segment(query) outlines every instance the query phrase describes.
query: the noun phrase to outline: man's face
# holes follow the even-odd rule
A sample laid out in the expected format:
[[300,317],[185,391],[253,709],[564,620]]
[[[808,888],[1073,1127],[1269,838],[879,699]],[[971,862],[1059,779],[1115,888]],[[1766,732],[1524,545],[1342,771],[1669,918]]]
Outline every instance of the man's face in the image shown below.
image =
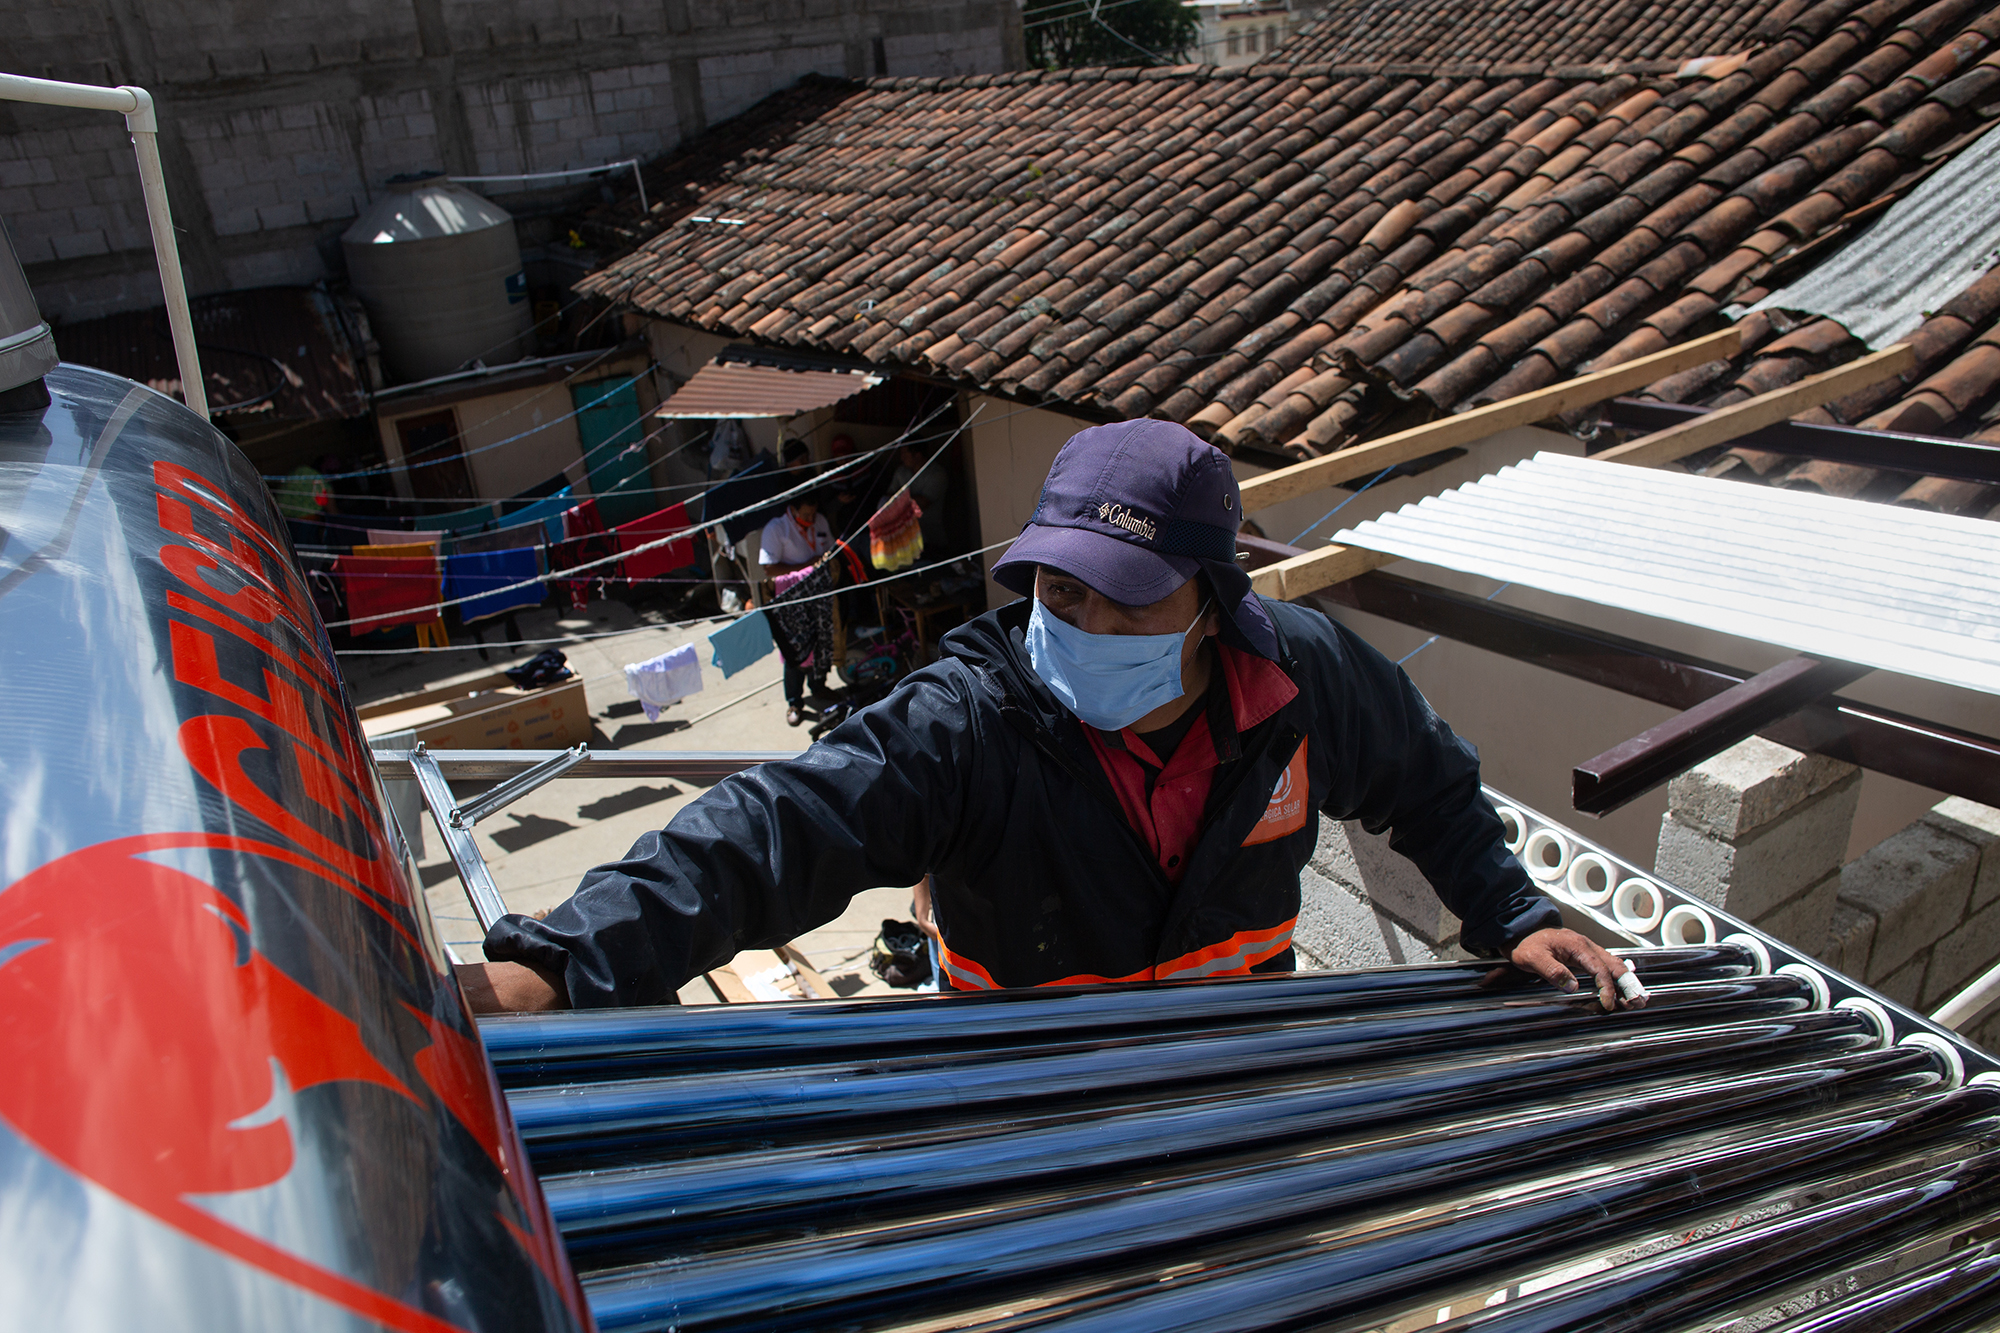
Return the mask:
[[[1166,597],[1145,606],[1129,606],[1110,599],[1076,577],[1047,566],[1037,568],[1035,595],[1052,615],[1089,634],[1153,635],[1188,631],[1201,609],[1201,580],[1192,578]],[[1182,649],[1184,663],[1197,652],[1204,638],[1219,631],[1218,612],[1208,609],[1197,632],[1188,634]]]
[[803,526],[810,527],[815,521],[817,514],[816,503],[807,502],[793,505],[792,511],[797,521]]

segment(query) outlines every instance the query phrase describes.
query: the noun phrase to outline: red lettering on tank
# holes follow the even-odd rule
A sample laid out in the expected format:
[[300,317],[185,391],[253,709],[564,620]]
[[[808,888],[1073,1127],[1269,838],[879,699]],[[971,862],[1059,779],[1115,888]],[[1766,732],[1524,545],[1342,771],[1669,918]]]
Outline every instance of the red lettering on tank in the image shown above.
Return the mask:
[[291,1170],[295,1155],[289,1099],[323,1083],[371,1084],[385,1095],[424,1105],[372,1052],[355,1022],[290,977],[254,948],[248,917],[234,901],[197,877],[144,859],[145,852],[177,847],[258,847],[222,834],[147,834],[98,844],[42,866],[7,888],[0,942],[0,1117],[52,1159],[173,1228],[369,1319],[408,1333],[446,1333],[452,1325],[225,1221],[189,1198],[271,1186]]
[[381,841],[378,830],[354,795],[338,784],[307,782],[308,795],[328,797],[327,809],[336,816],[354,815],[372,852],[364,857],[313,827],[259,787],[241,765],[244,752],[270,748],[249,723],[237,717],[209,714],[187,719],[178,731],[181,748],[194,770],[234,804],[310,854],[385,901],[407,909],[409,892]]
[[[317,728],[301,693],[266,667],[262,672],[266,694],[262,698],[223,676],[214,636],[200,629],[177,621],[169,624],[174,679],[220,698],[283,730],[295,741],[320,755],[325,761],[346,772],[356,755],[350,754],[344,727]],[[314,799],[324,806],[329,803],[316,795]]]
[[337,697],[339,687],[329,672],[313,659],[303,659],[281,648],[267,637],[213,607],[171,589],[166,594],[169,608],[206,621],[257,649],[270,659],[287,668],[331,710],[337,715],[343,711],[343,705]]
[[[286,608],[291,619],[304,631],[312,622],[310,595],[292,565],[286,550],[269,532],[198,474],[176,464],[160,461],[154,464],[154,481],[162,490],[158,503],[161,527],[235,563],[247,577],[264,584]],[[189,499],[230,526],[229,546],[225,548],[195,530]]]

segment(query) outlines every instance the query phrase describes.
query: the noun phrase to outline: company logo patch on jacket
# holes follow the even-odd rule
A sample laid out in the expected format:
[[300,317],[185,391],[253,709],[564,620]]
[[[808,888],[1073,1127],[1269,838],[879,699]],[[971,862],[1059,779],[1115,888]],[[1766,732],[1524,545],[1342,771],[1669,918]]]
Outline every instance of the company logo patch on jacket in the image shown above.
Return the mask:
[[1255,845],[1287,836],[1304,828],[1308,817],[1307,741],[1303,738],[1293,756],[1278,778],[1265,811],[1244,842],[1244,846]]

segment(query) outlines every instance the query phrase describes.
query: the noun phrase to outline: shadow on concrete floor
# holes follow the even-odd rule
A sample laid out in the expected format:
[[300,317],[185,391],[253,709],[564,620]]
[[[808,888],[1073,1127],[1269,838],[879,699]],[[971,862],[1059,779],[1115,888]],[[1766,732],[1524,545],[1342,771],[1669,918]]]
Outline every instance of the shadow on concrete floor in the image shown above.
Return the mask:
[[607,819],[681,794],[682,789],[675,786],[658,787],[642,785],[600,799],[578,807],[578,817],[592,821]]
[[518,851],[578,827],[567,822],[530,813],[525,815],[509,812],[508,817],[516,821],[513,827],[494,830],[488,835],[494,843],[510,853]]

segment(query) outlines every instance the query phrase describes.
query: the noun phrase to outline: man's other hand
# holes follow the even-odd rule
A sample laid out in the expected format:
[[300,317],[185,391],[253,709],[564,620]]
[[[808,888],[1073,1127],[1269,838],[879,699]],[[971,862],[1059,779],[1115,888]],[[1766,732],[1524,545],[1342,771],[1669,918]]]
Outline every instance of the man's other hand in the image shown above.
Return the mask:
[[1630,962],[1616,957],[1577,932],[1564,928],[1550,928],[1533,933],[1516,945],[1510,959],[1516,966],[1538,975],[1560,990],[1573,993],[1578,987],[1573,972],[1587,973],[1597,980],[1597,999],[1604,1010],[1645,1007],[1646,993],[1634,977],[1620,985],[1620,978],[1633,971]]
[[520,964],[508,962],[455,964],[456,977],[474,1014],[488,1014],[512,1012],[542,1012],[569,1008],[566,993],[544,973]]

